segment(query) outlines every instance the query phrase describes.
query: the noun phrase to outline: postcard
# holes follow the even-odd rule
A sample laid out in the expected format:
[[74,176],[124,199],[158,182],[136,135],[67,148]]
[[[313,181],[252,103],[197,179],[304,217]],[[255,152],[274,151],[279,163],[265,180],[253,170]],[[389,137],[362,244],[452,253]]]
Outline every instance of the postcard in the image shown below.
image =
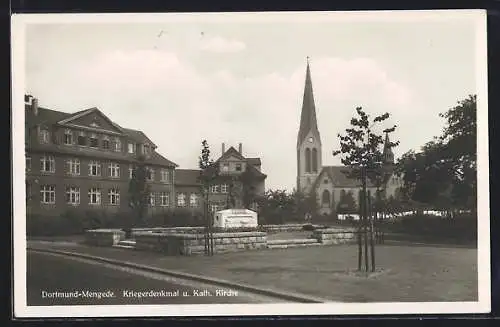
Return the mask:
[[486,12],[481,10],[440,10],[432,11],[295,12],[122,14],[21,14],[12,16],[12,132],[13,150],[14,317],[50,317],[219,316],[484,313],[490,312],[490,264]]

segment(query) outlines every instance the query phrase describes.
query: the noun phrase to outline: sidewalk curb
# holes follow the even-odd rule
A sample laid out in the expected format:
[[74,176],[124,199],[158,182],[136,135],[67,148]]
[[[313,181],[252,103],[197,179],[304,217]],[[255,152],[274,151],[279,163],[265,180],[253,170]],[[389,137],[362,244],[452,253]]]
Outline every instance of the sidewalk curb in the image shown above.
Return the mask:
[[259,288],[258,287],[217,279],[210,277],[204,277],[187,273],[175,271],[144,265],[134,263],[127,261],[123,261],[74,252],[50,249],[44,249],[28,246],[27,249],[36,252],[57,254],[91,260],[98,262],[111,264],[129,268],[138,269],[154,273],[159,273],[171,277],[214,285],[217,286],[233,288],[243,291],[265,296],[273,297],[293,302],[306,303],[318,303],[335,302],[324,299],[317,298],[310,296]]

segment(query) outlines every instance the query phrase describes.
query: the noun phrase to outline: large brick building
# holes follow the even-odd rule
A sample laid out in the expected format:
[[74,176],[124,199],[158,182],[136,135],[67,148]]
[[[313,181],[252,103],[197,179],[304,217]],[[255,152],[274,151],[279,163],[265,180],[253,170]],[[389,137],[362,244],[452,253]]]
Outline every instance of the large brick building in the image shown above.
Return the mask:
[[143,132],[119,126],[96,108],[79,111],[71,114],[39,107],[37,99],[25,96],[26,188],[28,213],[48,215],[57,215],[70,208],[76,208],[84,210],[99,209],[114,212],[128,209],[127,192],[133,169],[140,156],[144,156],[148,169],[148,180],[151,190],[150,203],[152,208],[164,209],[174,205],[174,172],[177,165],[159,154],[156,146]]
[[[177,165],[157,152],[157,146],[141,131],[122,127],[115,123],[96,107],[72,113],[62,112],[40,107],[36,98],[25,96],[26,197],[28,214],[51,215],[59,215],[69,209],[84,210],[102,210],[112,213],[129,210],[128,189],[134,167],[139,161],[139,157],[143,157],[148,168],[148,181],[151,191],[149,199],[149,214],[159,213],[176,208],[182,208],[194,211],[202,209],[203,201],[201,194],[201,186],[198,180],[200,170],[177,169]],[[232,147],[218,159],[222,170],[229,169],[238,173],[248,170],[255,180],[251,187],[263,193],[265,176],[260,171],[260,158],[244,158],[241,153],[241,143],[239,152]],[[220,210],[227,204],[228,186],[221,180],[210,187],[210,210]]]

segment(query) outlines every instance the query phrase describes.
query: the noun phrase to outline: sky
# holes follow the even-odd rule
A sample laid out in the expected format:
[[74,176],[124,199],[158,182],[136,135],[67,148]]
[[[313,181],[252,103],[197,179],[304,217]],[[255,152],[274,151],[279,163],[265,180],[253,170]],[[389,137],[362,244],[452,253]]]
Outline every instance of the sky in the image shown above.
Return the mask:
[[175,19],[175,15],[164,16],[160,19],[123,21],[102,19],[98,21],[70,20],[28,24],[25,30],[25,91],[39,99],[40,106],[69,113],[96,106],[119,126],[142,130],[158,146],[157,151],[183,168],[197,168],[202,139],[208,140],[214,160],[221,154],[221,143],[237,148],[241,142],[244,156],[261,158],[263,172],[267,174],[266,188],[292,190],[296,182],[296,146],[306,69],[306,57],[309,57],[318,123],[321,136],[323,165],[337,165],[341,162],[331,154],[340,146],[337,134],[345,131],[356,108],[360,106],[373,117],[386,112],[392,114],[383,127],[398,125],[391,138],[401,144],[394,150],[396,158],[410,149],[416,150],[442,132],[444,121],[438,115],[476,91],[476,36],[477,16],[449,16],[443,14],[428,20],[416,15],[404,20],[398,12],[385,19],[356,17],[347,19],[339,13],[324,14],[320,17],[309,13],[259,17],[259,14],[236,18],[235,14],[197,15],[195,19]]

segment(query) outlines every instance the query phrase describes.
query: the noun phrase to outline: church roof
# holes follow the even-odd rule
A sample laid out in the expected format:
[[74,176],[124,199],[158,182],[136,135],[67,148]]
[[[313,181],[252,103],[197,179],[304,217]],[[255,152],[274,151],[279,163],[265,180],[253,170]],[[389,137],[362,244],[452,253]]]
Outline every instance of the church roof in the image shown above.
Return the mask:
[[[361,187],[361,181],[355,178],[350,178],[349,173],[353,170],[351,167],[341,166],[324,166],[320,175],[324,172],[329,176],[332,182],[335,187]],[[368,182],[369,188],[372,184]]]
[[[315,183],[315,187],[321,182],[319,177],[321,177],[324,173],[328,175],[332,182],[335,188],[343,188],[341,187],[350,188],[357,188],[362,186],[361,181],[355,178],[349,177],[349,173],[354,169],[346,166],[323,166],[323,167]],[[384,166],[385,174],[385,180],[392,174],[394,167],[393,165]],[[367,180],[367,187],[375,187],[375,185],[369,180]]]
[[311,131],[316,134],[319,140],[319,132],[317,122],[315,106],[312,84],[309,62],[307,64],[304,92],[299,132],[298,133],[297,145],[301,144],[307,136],[307,134]]

